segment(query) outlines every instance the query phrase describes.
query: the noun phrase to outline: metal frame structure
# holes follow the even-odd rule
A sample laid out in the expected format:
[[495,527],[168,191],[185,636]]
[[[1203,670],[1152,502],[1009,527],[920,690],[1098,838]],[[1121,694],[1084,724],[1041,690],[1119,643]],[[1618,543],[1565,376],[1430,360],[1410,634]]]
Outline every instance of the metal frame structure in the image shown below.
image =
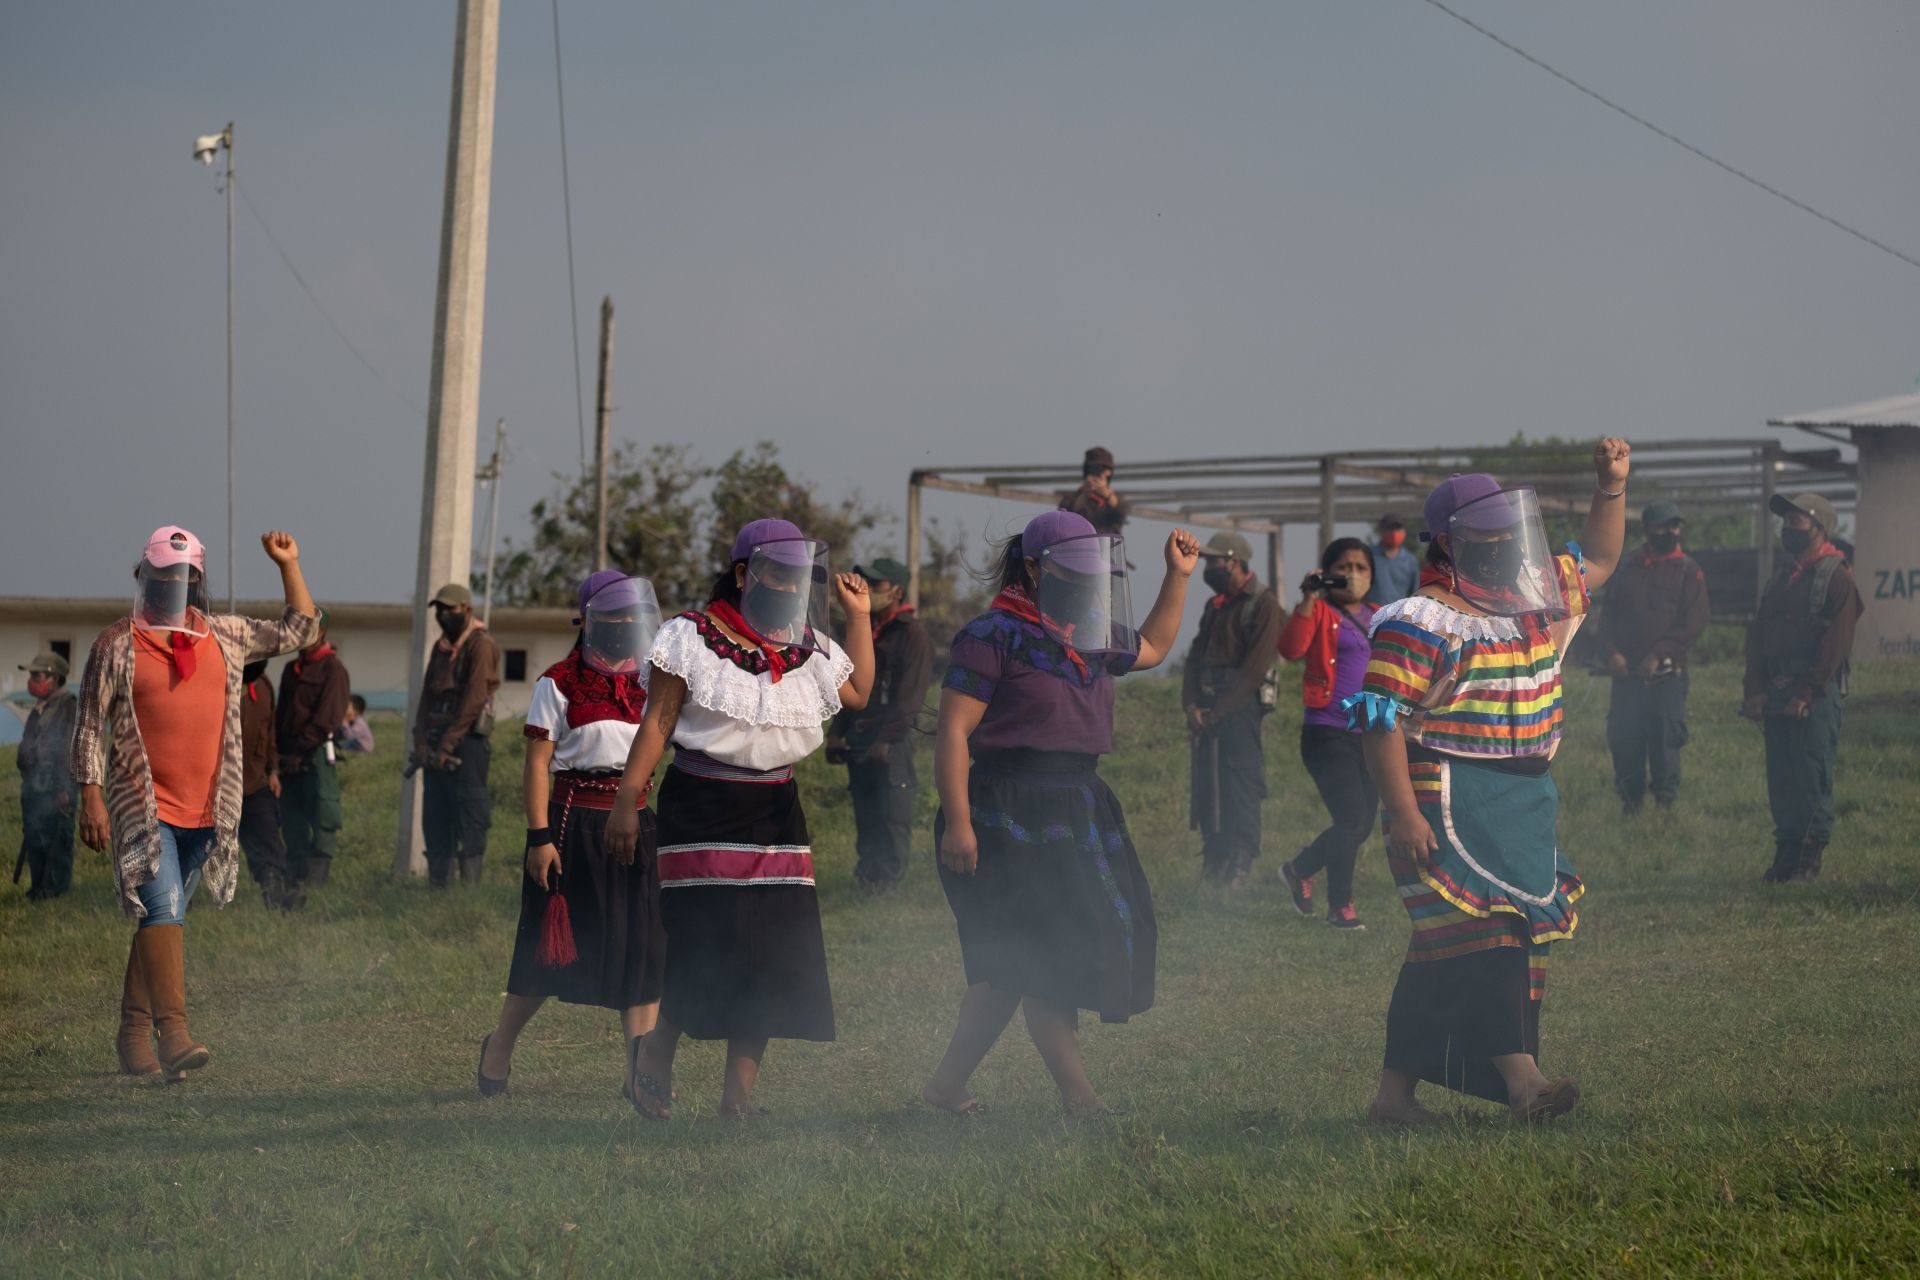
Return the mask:
[[[1116,481],[1138,519],[1267,535],[1267,581],[1283,581],[1281,538],[1288,525],[1315,525],[1323,546],[1339,524],[1372,524],[1386,512],[1397,512],[1416,530],[1421,507],[1430,488],[1456,472],[1487,471],[1509,485],[1532,485],[1544,511],[1577,514],[1588,510],[1593,474],[1585,448],[1576,444],[1528,444],[1508,446],[1185,459],[1128,463],[1117,470]],[[1857,468],[1838,448],[1790,451],[1777,439],[1651,441],[1635,445],[1633,476],[1645,487],[1694,511],[1748,511],[1754,514],[1762,584],[1771,572],[1771,542],[1765,526],[1767,504],[1776,490],[1820,493],[1847,510],[1857,502]],[[910,598],[917,603],[922,552],[922,495],[930,489],[1053,507],[1082,481],[1077,465],[965,466],[916,469],[909,477],[907,524]]]

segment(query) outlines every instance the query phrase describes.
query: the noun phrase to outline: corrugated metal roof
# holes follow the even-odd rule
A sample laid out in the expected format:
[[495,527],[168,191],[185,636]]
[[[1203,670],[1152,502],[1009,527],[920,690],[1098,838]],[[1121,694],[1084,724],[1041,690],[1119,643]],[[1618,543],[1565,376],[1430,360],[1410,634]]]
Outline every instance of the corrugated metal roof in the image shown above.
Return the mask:
[[1871,427],[1920,429],[1920,394],[1909,394],[1854,405],[1769,419],[1769,426],[1811,428],[1834,428]]

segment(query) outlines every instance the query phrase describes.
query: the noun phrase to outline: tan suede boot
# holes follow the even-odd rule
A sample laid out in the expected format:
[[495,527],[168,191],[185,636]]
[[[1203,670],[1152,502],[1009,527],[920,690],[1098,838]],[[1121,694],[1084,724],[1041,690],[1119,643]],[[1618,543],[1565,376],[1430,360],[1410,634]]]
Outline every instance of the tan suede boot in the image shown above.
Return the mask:
[[139,964],[137,937],[130,946],[123,986],[120,1027],[117,1037],[117,1050],[121,1073],[134,1076],[159,1075],[163,1069],[154,1051],[152,1012],[144,975]]
[[184,982],[183,925],[162,925],[139,929],[135,935],[139,962],[146,979],[154,1023],[159,1043],[159,1058],[171,1081],[182,1072],[205,1067],[210,1059],[210,1050],[193,1040],[188,1029]]

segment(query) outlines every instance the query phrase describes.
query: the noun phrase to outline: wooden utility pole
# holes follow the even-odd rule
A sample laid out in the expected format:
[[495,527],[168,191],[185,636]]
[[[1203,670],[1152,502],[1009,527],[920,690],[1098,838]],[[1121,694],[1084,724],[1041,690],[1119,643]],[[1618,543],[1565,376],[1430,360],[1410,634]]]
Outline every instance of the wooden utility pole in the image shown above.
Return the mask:
[[[420,707],[428,652],[437,635],[427,601],[445,583],[467,584],[471,573],[478,394],[481,367],[499,11],[499,0],[459,0],[438,273],[419,543],[409,664],[408,737]],[[394,869],[397,875],[419,875],[426,869],[419,818],[419,774],[402,784]]]
[[601,311],[596,410],[595,494],[596,530],[594,570],[609,568],[608,533],[608,488],[610,385],[614,321],[614,307],[610,296],[604,296]]

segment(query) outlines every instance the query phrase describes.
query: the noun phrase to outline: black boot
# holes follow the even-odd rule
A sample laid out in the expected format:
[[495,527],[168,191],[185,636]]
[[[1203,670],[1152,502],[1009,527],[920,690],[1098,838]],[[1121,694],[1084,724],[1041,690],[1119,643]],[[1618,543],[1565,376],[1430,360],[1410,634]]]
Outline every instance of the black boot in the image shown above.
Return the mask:
[[1817,880],[1821,870],[1825,844],[1808,837],[1802,845],[1799,851],[1797,867],[1790,877],[1794,883],[1810,883]]
[[283,910],[289,887],[286,877],[276,868],[270,868],[261,873],[259,879],[264,905],[270,910]]
[[1794,876],[1799,867],[1801,850],[1799,844],[1782,841],[1777,841],[1775,855],[1771,866],[1763,876],[1763,883],[1784,883]]
[[453,859],[444,859],[430,860],[428,864],[428,875],[430,887],[437,889],[446,889],[449,885]]
[[463,857],[459,860],[461,881],[468,886],[475,886],[481,882],[483,862],[483,858],[477,855],[472,857]]

